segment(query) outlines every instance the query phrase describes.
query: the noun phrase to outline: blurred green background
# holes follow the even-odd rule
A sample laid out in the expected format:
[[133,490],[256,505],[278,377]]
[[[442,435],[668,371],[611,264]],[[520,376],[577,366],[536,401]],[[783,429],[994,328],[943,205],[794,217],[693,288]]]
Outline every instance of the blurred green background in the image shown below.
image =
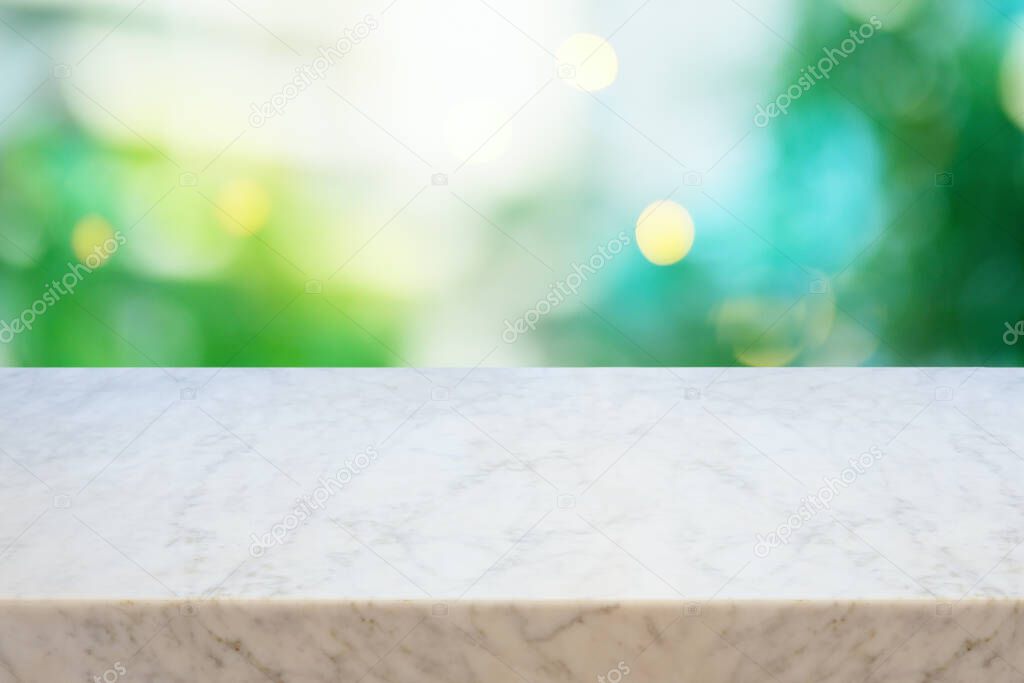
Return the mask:
[[[1005,0],[770,0],[715,3],[659,0],[616,3],[473,0],[304,3],[301,8],[268,1],[7,1],[0,2],[0,321],[0,364],[16,366],[761,365],[1017,365],[1024,357],[1024,232],[1024,2]],[[678,263],[656,266],[637,247],[634,230],[646,207],[666,199],[685,209],[694,223],[694,245]],[[567,277],[623,231],[631,241],[570,292],[549,297]],[[835,63],[827,79],[798,80],[873,19],[881,26]],[[608,40],[567,72],[580,33]],[[796,85],[787,113],[757,122],[756,114]],[[533,323],[514,339],[502,334],[524,316]],[[75,291],[55,296],[53,286],[71,273]],[[326,69],[316,62],[326,45],[336,50]],[[318,69],[301,90],[285,86]]]

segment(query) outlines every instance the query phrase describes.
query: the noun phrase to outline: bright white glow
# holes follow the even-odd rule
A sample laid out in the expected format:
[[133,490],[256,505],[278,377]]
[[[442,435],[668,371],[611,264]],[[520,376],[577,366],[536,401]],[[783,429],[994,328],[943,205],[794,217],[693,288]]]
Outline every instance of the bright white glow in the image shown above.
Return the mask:
[[617,78],[619,67],[618,57],[613,47],[603,38],[590,34],[576,34],[567,39],[559,48],[557,54],[563,72],[561,73],[563,80],[578,89],[592,92],[601,90],[611,85]]

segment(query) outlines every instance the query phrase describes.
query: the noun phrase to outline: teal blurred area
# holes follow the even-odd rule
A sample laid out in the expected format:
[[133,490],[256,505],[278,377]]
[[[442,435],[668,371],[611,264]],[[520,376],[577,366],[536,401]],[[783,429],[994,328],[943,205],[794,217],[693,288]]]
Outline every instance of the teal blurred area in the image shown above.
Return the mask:
[[484,0],[280,3],[269,0],[0,0],[0,364],[13,366],[940,365],[1018,365],[1024,355],[1024,0],[742,0],[726,2]]

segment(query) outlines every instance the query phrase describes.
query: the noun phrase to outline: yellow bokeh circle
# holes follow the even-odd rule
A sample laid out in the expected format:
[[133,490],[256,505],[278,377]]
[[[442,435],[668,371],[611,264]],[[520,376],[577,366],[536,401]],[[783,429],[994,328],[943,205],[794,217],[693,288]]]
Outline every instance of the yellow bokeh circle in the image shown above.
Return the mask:
[[618,58],[614,48],[604,39],[594,34],[574,34],[563,42],[556,53],[560,65],[559,72],[564,81],[578,89],[591,92],[602,90],[611,85],[616,79],[619,67]]
[[218,194],[216,204],[219,211],[215,212],[219,221],[224,229],[231,234],[242,236],[250,235],[259,231],[266,225],[271,213],[271,200],[269,194],[261,184],[251,180],[242,178],[233,180],[224,185]]
[[688,211],[677,203],[667,200],[662,200],[649,205],[641,214],[636,224],[636,238],[638,247],[646,259],[655,265],[666,266],[679,262],[688,254],[692,247],[695,235],[694,223]]
[[90,267],[96,267],[105,263],[117,247],[114,230],[108,221],[98,215],[89,215],[78,221],[72,230],[71,241],[72,250],[79,262],[86,264]]

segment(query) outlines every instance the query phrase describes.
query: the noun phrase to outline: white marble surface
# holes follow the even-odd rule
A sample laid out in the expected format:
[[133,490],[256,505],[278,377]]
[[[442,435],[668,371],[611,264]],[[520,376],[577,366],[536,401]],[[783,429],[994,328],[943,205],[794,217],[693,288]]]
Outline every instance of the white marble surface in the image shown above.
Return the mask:
[[[1024,594],[1024,431],[1024,373],[1013,370],[848,370],[476,370],[463,380],[465,370],[209,370],[146,370],[8,370],[0,373],[0,597],[333,597],[358,599],[475,598],[789,598],[982,597]],[[779,527],[862,453],[876,458],[847,485],[833,483],[834,501],[795,523],[788,542],[767,550],[756,541]],[[328,478],[351,461],[354,473],[299,525],[252,554],[253,535],[260,539],[288,518],[300,497],[324,496],[318,478]]]
[[[0,381],[0,680],[92,680],[120,662],[140,680],[400,681],[592,680],[623,663],[639,681],[686,673],[703,681],[804,680],[1007,680],[1024,681],[1024,547],[1024,372],[1006,369],[585,369],[479,370],[3,370]],[[317,506],[290,518],[303,496]],[[342,471],[327,496],[322,481]],[[785,542],[760,543],[789,528]]]

